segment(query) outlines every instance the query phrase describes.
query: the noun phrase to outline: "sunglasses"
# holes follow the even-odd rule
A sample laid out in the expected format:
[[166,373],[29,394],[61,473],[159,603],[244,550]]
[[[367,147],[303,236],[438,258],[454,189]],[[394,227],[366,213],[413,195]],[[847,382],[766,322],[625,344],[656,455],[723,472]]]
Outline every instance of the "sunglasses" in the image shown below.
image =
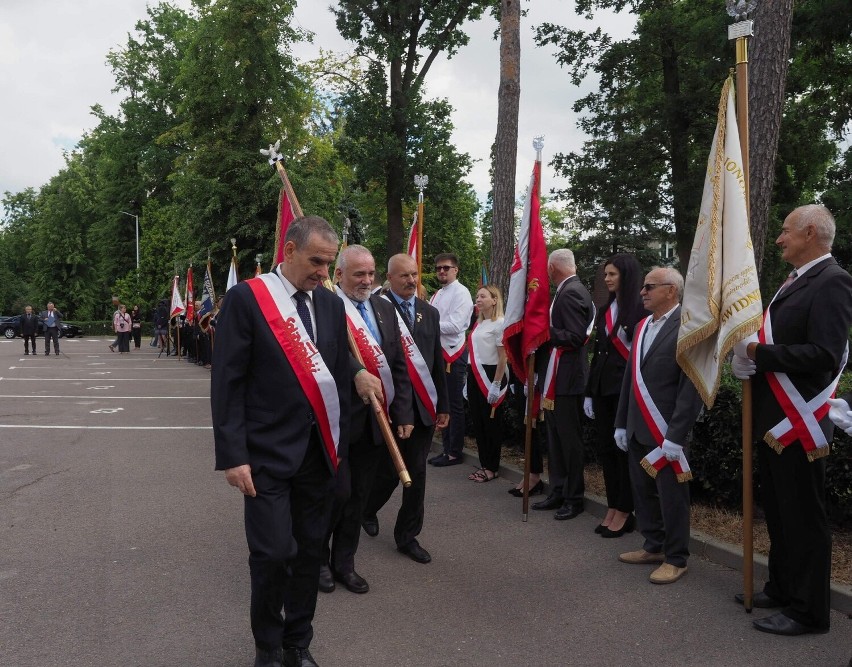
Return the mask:
[[440,265],[436,266],[436,272],[448,271],[457,267],[450,265]]
[[659,286],[671,286],[671,283],[659,283],[655,284],[649,283],[643,285],[640,291],[643,290],[649,292]]

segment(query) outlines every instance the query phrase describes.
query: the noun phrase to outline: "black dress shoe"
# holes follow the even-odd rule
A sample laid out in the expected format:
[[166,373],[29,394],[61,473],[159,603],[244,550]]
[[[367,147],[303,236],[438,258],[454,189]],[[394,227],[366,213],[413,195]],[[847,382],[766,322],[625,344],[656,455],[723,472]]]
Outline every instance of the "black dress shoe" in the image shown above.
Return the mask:
[[436,467],[445,467],[463,464],[464,460],[462,456],[452,458],[448,456],[445,456],[440,459],[435,460],[432,465]]
[[[752,599],[752,604],[753,608],[762,608],[766,609],[777,608],[781,608],[785,605],[771,597],[764,592],[760,591],[753,594]],[[734,596],[736,602],[740,604],[744,604],[744,594],[739,593]]]
[[604,526],[603,524],[599,524],[595,527],[594,532],[596,534],[601,534],[606,530],[608,530],[608,526]]
[[362,526],[365,532],[369,536],[374,537],[379,534],[379,523],[377,517],[373,517],[367,518],[362,519]]
[[319,591],[326,593],[332,593],[336,588],[333,576],[328,565],[321,565],[319,575]]
[[289,647],[284,650],[284,656],[283,667],[318,667],[318,665],[307,648]]
[[629,514],[621,529],[614,531],[606,527],[600,533],[602,538],[618,538],[622,536],[626,533],[632,532],[635,528],[635,515]]
[[809,626],[798,622],[780,612],[762,619],[754,620],[753,625],[757,630],[768,633],[786,636],[795,636],[812,633],[817,634],[824,634],[828,632],[829,628]]
[[256,656],[254,664],[254,667],[282,667],[283,663],[283,650],[279,648],[267,651],[256,647]]
[[431,562],[431,555],[415,540],[404,546],[398,546],[396,550],[406,555],[413,560],[419,563],[425,564]]
[[563,501],[560,496],[553,495],[549,495],[545,500],[537,502],[532,505],[532,509],[539,510],[550,510],[562,507]]
[[442,453],[428,459],[428,463],[432,465],[434,465],[439,461],[443,462],[444,461],[448,459],[447,455]]
[[[536,484],[529,489],[528,495],[531,496],[538,495],[543,493],[544,485],[543,481],[539,480]],[[509,494],[515,497],[523,497],[523,489],[519,489],[514,487],[509,490]]]
[[554,519],[559,520],[566,520],[573,519],[584,511],[582,503],[578,504],[565,504],[556,511],[554,515]]
[[351,592],[359,594],[363,594],[369,592],[369,586],[366,580],[355,572],[342,573],[335,573],[334,578],[341,583]]

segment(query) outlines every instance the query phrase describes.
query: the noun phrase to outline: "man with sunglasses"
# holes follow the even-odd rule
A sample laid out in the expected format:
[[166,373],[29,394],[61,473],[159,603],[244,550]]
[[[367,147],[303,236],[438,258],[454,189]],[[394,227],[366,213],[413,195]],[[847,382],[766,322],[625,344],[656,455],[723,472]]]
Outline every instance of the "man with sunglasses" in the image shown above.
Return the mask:
[[465,333],[470,324],[473,308],[473,303],[469,290],[458,281],[458,257],[452,253],[442,253],[435,257],[437,281],[443,286],[433,296],[430,302],[438,311],[440,319],[440,326],[442,355],[445,362],[447,391],[449,402],[450,416],[448,428],[443,430],[443,453],[429,459],[429,463],[437,467],[457,465],[463,462],[464,417],[463,390],[467,369],[468,357]]
[[630,564],[658,564],[648,579],[652,584],[672,584],[686,574],[690,533],[689,471],[684,445],[702,406],[702,401],[695,387],[677,363],[676,354],[684,280],[675,268],[658,267],[649,272],[640,293],[645,309],[653,313],[637,325],[626,373],[623,379],[615,425],[614,438],[618,447],[628,453],[628,464],[638,526],[644,540],[642,549],[620,554],[619,561]]

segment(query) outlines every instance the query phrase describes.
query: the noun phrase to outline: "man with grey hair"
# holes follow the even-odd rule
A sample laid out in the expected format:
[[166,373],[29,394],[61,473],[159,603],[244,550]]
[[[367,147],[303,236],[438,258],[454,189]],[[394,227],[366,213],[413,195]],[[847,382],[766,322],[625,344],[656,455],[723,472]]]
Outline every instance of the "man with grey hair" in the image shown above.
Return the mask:
[[655,584],[673,583],[686,574],[690,534],[689,470],[685,449],[689,433],[702,407],[702,401],[695,387],[677,363],[676,354],[684,280],[676,269],[656,267],[648,273],[640,292],[645,309],[653,313],[637,325],[628,362],[628,369],[624,376],[615,423],[614,439],[618,447],[628,453],[628,465],[638,526],[644,540],[642,549],[620,554],[619,561],[632,564],[659,564],[649,578]]
[[828,632],[830,620],[830,572],[831,536],[825,506],[826,459],[833,436],[833,421],[848,429],[848,405],[842,400],[831,400],[848,353],[848,335],[852,319],[852,278],[830,254],[835,232],[834,218],[825,206],[809,205],[797,208],[786,217],[776,242],[784,260],[794,268],[766,309],[760,334],[735,345],[733,367],[738,378],[753,378],[753,432],[760,470],[761,494],[770,539],[769,578],[761,592],[754,593],[753,606],[760,608],[780,608],[779,612],[753,622],[757,630],[786,636]]
[[555,510],[554,519],[568,521],[584,511],[584,494],[582,420],[582,407],[589,366],[586,347],[595,317],[591,295],[577,276],[573,251],[566,249],[558,249],[551,253],[548,262],[548,276],[557,290],[550,309],[550,342],[540,349],[538,374],[547,429],[549,470],[551,490],[548,498],[532,505],[535,510]]

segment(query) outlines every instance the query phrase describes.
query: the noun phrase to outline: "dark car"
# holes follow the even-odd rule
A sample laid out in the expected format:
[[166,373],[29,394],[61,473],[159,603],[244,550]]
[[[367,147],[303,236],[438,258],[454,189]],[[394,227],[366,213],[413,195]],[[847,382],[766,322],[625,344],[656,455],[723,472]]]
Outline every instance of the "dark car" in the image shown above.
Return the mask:
[[[21,336],[19,316],[5,316],[0,318],[0,334],[7,339],[11,339]],[[82,331],[80,327],[74,324],[63,322],[60,325],[60,337],[73,338],[81,335]],[[44,336],[43,327],[43,322],[39,319],[37,335]]]

